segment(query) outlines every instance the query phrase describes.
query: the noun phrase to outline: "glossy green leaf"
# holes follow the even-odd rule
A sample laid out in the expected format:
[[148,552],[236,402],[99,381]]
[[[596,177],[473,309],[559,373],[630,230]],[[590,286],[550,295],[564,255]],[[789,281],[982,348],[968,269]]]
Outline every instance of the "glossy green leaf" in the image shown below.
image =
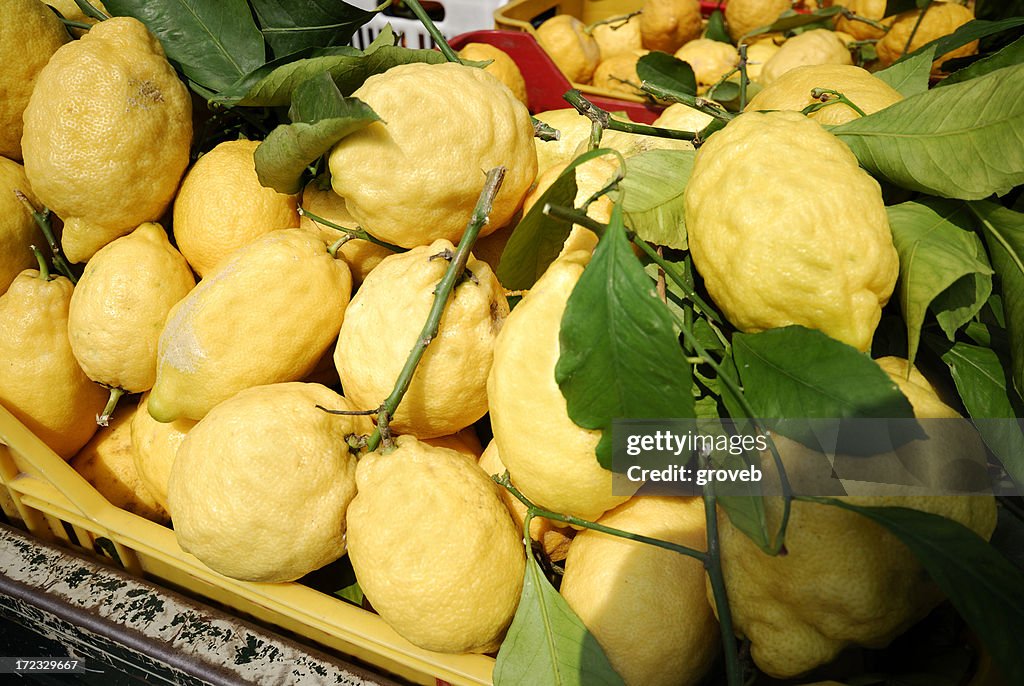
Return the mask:
[[343,98],[328,73],[322,74],[300,85],[296,90],[290,113],[293,123],[276,127],[257,148],[254,155],[256,172],[261,184],[287,194],[297,193],[301,188],[302,176],[308,165],[326,153],[342,138],[380,119],[378,115],[365,103],[355,98]]
[[1024,36],[994,53],[978,60],[970,65],[951,74],[947,77],[939,81],[936,87],[944,87],[979,77],[1002,68],[1017,65],[1024,63]]
[[1024,633],[1019,630],[1024,624],[1024,571],[1015,567],[982,538],[958,522],[925,512],[899,507],[864,507],[833,499],[820,499],[823,503],[858,513],[885,528],[909,548],[944,594],[981,640],[1009,684],[1024,684]]
[[559,253],[571,230],[572,222],[544,214],[544,207],[549,204],[564,207],[574,207],[577,190],[575,168],[586,161],[610,153],[608,149],[598,149],[579,156],[567,167],[522,218],[513,231],[502,254],[496,272],[497,277],[504,287],[511,290],[521,290],[530,288]]
[[290,56],[273,61],[246,75],[216,96],[212,101],[225,105],[262,106],[285,106],[289,104],[292,92],[301,83],[325,71],[330,72],[343,95],[349,95],[371,75],[382,73],[391,67],[414,62],[441,63],[446,61],[442,54],[435,50],[413,50],[391,45],[381,45],[372,52],[360,53],[354,49],[346,46],[324,50],[327,54],[312,56],[302,54],[300,59]]
[[609,227],[601,238],[592,258],[569,297],[560,327],[560,356],[555,368],[555,377],[566,400],[569,417],[579,426],[604,432],[597,448],[597,460],[609,470],[612,464],[611,430],[614,419],[685,418],[694,416],[694,402],[691,393],[691,369],[679,344],[668,308],[658,297],[653,284],[633,252],[622,223],[620,208],[616,204]]
[[493,686],[623,686],[624,682],[611,666],[600,645],[558,592],[551,586],[531,554],[527,560],[522,593],[515,616],[498,653],[493,672]]
[[1024,486],[1024,434],[1016,421],[984,421],[991,420],[1015,419],[1021,415],[1021,401],[1012,388],[1009,371],[997,354],[990,349],[961,342],[951,345],[930,337],[929,342],[949,368],[959,395],[970,417],[975,420],[979,433],[986,444],[1018,485]]
[[1024,97],[1024,64],[1002,69],[962,83],[921,93],[894,104],[878,112],[835,127],[832,132],[849,145],[862,165],[873,174],[902,187],[949,198],[980,199],[995,193],[1003,194],[1024,181]]
[[641,238],[653,244],[682,249],[687,247],[684,215],[683,194],[692,171],[696,150],[650,150],[631,157],[627,159],[625,176],[619,185],[625,219],[630,228]]
[[913,56],[874,73],[876,77],[884,81],[906,98],[924,92],[928,90],[933,58],[933,48],[919,51]]
[[1024,214],[1008,209],[990,201],[969,203],[969,208],[981,224],[982,232],[989,250],[990,260],[1001,283],[1002,311],[1010,345],[1013,374],[1013,386],[1024,397]]
[[696,96],[697,88],[696,78],[692,68],[689,64],[666,53],[655,51],[642,56],[637,63],[637,74],[642,82],[648,82],[663,88],[669,89]]
[[715,9],[710,16],[705,30],[704,37],[708,39],[731,44],[732,40],[727,30],[723,12],[719,9]]
[[934,311],[943,329],[949,338],[981,309],[992,290],[992,272],[979,237],[973,230],[972,218],[965,204],[961,202],[928,198],[888,207],[889,222],[900,263],[900,276],[897,286],[897,297],[906,322],[909,360],[914,362],[927,309]]
[[780,32],[785,32],[815,24],[823,23],[831,19],[841,12],[843,8],[840,5],[818,9],[808,13],[798,13],[792,10],[787,10],[780,14],[778,18],[770,24],[753,29],[743,36],[740,40],[765,33]]
[[746,400],[751,405],[755,418],[840,418],[857,417],[910,418],[914,416],[910,404],[887,374],[873,361],[851,346],[833,339],[818,331],[799,326],[790,326],[751,334],[736,333],[733,337],[732,355]]
[[177,65],[188,79],[212,91],[224,89],[246,74],[260,67],[265,62],[265,47],[263,37],[254,21],[246,0],[223,0],[219,2],[198,3],[188,0],[168,0],[164,2],[148,2],[144,0],[111,0],[103,4],[112,15],[133,17],[143,22],[159,39],[169,60]]
[[358,8],[344,2],[282,2],[278,0],[251,0],[262,32],[274,55],[279,56],[288,55],[307,48],[319,48],[346,45],[358,28],[375,16],[375,12]]

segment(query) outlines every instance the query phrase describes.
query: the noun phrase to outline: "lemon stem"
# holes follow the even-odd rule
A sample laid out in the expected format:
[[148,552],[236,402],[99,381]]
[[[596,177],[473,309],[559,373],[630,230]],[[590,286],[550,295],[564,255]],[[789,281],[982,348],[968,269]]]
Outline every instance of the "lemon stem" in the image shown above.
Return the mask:
[[92,25],[84,22],[81,22],[65,19],[63,17],[59,17],[64,26],[70,28],[75,28],[84,30],[88,30],[92,28]]
[[731,686],[741,686],[743,682],[742,674],[732,622],[731,614],[721,561],[720,544],[717,521],[717,497],[709,484],[704,491],[703,498],[705,510],[707,551],[704,565],[708,576],[716,606],[722,640],[727,682]]
[[552,127],[544,122],[533,117],[531,118],[534,128],[534,136],[543,141],[555,141],[560,139],[560,131]]
[[96,416],[96,423],[102,427],[108,427],[110,419],[115,410],[118,403],[121,398],[125,393],[124,389],[115,387],[111,387],[109,393],[108,400],[101,414]]
[[367,449],[372,452],[377,449],[383,438],[387,438],[387,426],[408,389],[415,371],[428,345],[438,334],[441,318],[450,297],[456,285],[463,277],[472,247],[488,218],[493,203],[502,183],[506,171],[505,167],[497,167],[488,171],[484,186],[464,233],[444,275],[434,290],[434,300],[425,324],[400,373],[392,392],[382,405],[378,418],[378,425],[367,441]]
[[845,104],[856,112],[863,118],[868,115],[853,102],[847,98],[844,94],[836,90],[821,88],[813,88],[811,92],[811,97],[817,101],[806,107],[801,112],[806,115],[819,110],[825,107],[837,104]]
[[624,121],[613,118],[609,112],[598,107],[585,98],[580,91],[573,89],[564,93],[563,98],[585,116],[591,119],[595,124],[600,123],[602,129],[607,129],[636,134],[654,136],[680,140],[694,140],[696,133]]
[[91,18],[101,21],[109,19],[110,17],[87,0],[75,0],[75,2],[85,15]]
[[13,191],[18,199],[27,209],[42,232],[52,253],[53,263],[57,270],[74,284],[78,283],[78,277],[64,257],[56,240],[52,227],[49,209],[45,209],[41,212],[36,209],[24,193],[18,189]]
[[48,265],[41,251],[35,245],[31,245],[30,248],[38,263],[39,276],[38,278],[45,282],[49,281],[53,278],[50,273]]
[[[361,228],[353,229],[344,227],[318,215],[311,213],[300,205],[297,209],[299,215],[307,217],[315,223],[324,225],[347,234],[347,237],[343,237],[343,241],[354,239],[362,239],[388,249],[394,252],[404,252],[408,249],[395,245],[391,244],[376,238]],[[331,247],[336,251],[333,244]]]
[[[752,422],[757,431],[766,435],[773,461],[779,476],[783,497],[783,511],[779,528],[772,543],[771,554],[777,554],[782,550],[791,510],[792,490],[777,448],[763,424],[755,418],[756,414],[744,395],[740,386],[728,375],[723,373],[721,365],[717,363],[693,332],[690,323],[676,313],[672,312],[687,343],[705,363],[712,367],[721,383],[729,389],[740,404],[742,410]],[[694,303],[703,309],[703,301],[693,290],[649,244],[630,232],[631,241],[640,248],[653,261],[664,270]],[[607,226],[583,214],[556,206],[549,205],[544,208],[545,213],[573,222],[591,230],[602,236]],[[719,334],[720,339],[728,348],[728,342]]]
[[591,35],[594,29],[602,25],[610,25],[611,30],[617,30],[622,28],[628,24],[629,20],[642,14],[642,10],[637,10],[625,15],[615,16],[602,19],[585,26],[584,31],[587,35]]
[[747,95],[749,79],[747,72],[747,49],[748,47],[746,43],[741,43],[738,48],[740,58],[738,66],[740,76],[739,89],[740,87],[739,105],[738,109],[742,112],[745,108],[747,101]]
[[[670,542],[603,525],[598,523],[573,516],[554,512],[541,508],[530,501],[511,483],[507,469],[501,476],[493,475],[492,479],[519,500],[527,509],[527,518],[541,517],[571,525],[585,528],[643,543],[695,558],[705,565],[708,559],[707,554],[698,550]],[[526,537],[529,538],[528,528],[526,528]]]
[[591,127],[588,151],[592,151],[600,147],[601,139],[603,135],[604,127],[601,121],[596,118],[591,118]]
[[878,21],[858,14],[848,9],[844,8],[840,12],[841,15],[848,20],[861,22],[873,27],[887,33],[890,27]]
[[446,39],[430,18],[418,0],[404,0],[404,3],[420,21],[430,35],[440,51],[449,62],[462,63],[456,52],[451,48]]
[[902,56],[906,54],[910,51],[910,47],[920,27],[927,12],[933,4],[930,1],[921,11],[902,50],[901,55]]
[[728,122],[736,116],[705,98],[673,89],[652,84],[647,81],[641,81],[641,89],[658,99],[685,104],[693,108],[710,115],[724,122]]

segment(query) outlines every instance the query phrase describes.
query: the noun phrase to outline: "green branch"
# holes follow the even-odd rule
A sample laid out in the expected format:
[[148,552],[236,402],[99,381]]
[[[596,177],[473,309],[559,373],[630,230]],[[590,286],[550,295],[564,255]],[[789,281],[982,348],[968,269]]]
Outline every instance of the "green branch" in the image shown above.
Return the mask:
[[643,81],[641,85],[641,89],[658,99],[685,104],[724,122],[728,122],[736,116],[711,101],[701,97],[673,89],[659,86]]
[[741,667],[737,649],[726,585],[721,564],[720,541],[718,531],[716,502],[718,498],[709,484],[705,489],[703,498],[705,510],[707,550],[705,567],[715,601],[722,639],[726,670],[727,682],[730,686],[739,686],[743,684]]
[[410,9],[423,25],[432,38],[439,49],[448,61],[461,64],[461,60],[455,51],[451,48],[446,39],[430,18],[418,0],[404,0],[404,4]]
[[595,105],[585,98],[580,91],[573,89],[566,92],[562,97],[581,113],[603,129],[608,129],[628,133],[661,137],[679,140],[694,141],[695,133],[631,122],[624,121],[613,118],[609,112]]
[[388,249],[394,252],[406,252],[408,249],[378,239],[361,228],[353,229],[344,227],[318,215],[312,213],[299,205],[296,210],[300,216],[306,216],[315,223],[320,224],[324,224],[330,228],[348,234],[345,240],[356,239],[361,239]]
[[45,208],[41,212],[36,209],[24,193],[19,190],[14,190],[14,194],[30,213],[33,219],[42,232],[51,251],[54,267],[74,284],[78,284],[78,276],[64,256],[56,239],[51,222],[49,209]]

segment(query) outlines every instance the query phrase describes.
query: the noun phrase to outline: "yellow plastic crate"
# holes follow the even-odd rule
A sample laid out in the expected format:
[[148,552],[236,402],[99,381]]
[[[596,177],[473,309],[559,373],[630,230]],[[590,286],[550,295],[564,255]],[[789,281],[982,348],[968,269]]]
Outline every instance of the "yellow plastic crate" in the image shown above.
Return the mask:
[[299,583],[270,584],[245,582],[223,577],[180,548],[172,530],[115,507],[5,409],[0,407],[0,507],[9,521],[43,540],[60,544],[118,566],[132,574],[271,625],[410,681],[430,686],[437,684],[467,685],[490,684],[494,660],[488,656],[439,654],[415,647],[396,634],[379,616]]

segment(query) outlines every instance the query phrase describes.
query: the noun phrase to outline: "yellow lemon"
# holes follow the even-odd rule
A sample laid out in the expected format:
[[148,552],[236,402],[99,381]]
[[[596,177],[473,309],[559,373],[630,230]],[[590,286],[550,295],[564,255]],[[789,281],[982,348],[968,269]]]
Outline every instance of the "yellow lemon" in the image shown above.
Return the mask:
[[852,59],[849,51],[844,42],[835,32],[824,29],[815,29],[800,34],[786,41],[772,57],[763,66],[759,78],[761,84],[767,86],[787,72],[800,66],[829,64],[842,65],[852,65]]
[[[902,100],[902,95],[888,84],[861,68],[851,65],[807,65],[790,70],[755,95],[746,106],[745,111],[768,110],[789,110],[800,111],[817,101],[810,96],[813,89],[824,88],[841,92],[866,114],[871,114]],[[840,124],[859,117],[857,112],[845,104],[836,103],[812,112],[809,116],[822,124]]]
[[595,71],[592,82],[593,86],[610,91],[626,93],[632,95],[643,95],[639,87],[641,80],[637,74],[637,64],[639,60],[647,51],[642,49],[627,53],[620,53],[612,57],[602,60]]
[[701,38],[688,42],[675,52],[675,57],[688,63],[692,68],[696,77],[699,93],[706,92],[709,87],[719,82],[738,64],[739,55],[735,47],[727,43]]
[[702,31],[702,15],[699,0],[645,0],[640,18],[640,26],[643,47],[652,50],[673,53],[686,43],[699,37]]
[[752,30],[774,23],[781,13],[790,9],[792,4],[791,0],[731,0],[725,6],[724,15],[729,33],[734,41],[738,41]]
[[[906,53],[912,52],[931,41],[952,33],[961,26],[974,19],[974,11],[954,2],[935,2],[928,6],[923,18],[918,24],[920,10],[909,11],[896,16],[888,32],[876,44],[879,61],[884,67],[890,65]],[[933,63],[932,72],[937,74],[946,60],[973,55],[978,51],[978,41],[973,41],[968,44],[939,56]]]
[[635,15],[624,21],[620,20],[599,24],[593,27],[591,34],[598,45],[602,62],[621,54],[630,54],[643,48],[642,36],[640,26],[641,22],[640,15]]
[[37,209],[41,209],[30,187],[22,166],[16,162],[0,156],[0,296],[4,293],[13,280],[20,272],[33,266],[37,263],[29,246],[36,244],[40,249],[44,247],[44,236],[37,226],[29,209],[23,205],[15,195],[15,191],[21,191]]
[[177,451],[188,432],[196,424],[194,420],[182,419],[167,423],[158,422],[149,414],[148,393],[142,396],[131,420],[131,437],[136,471],[145,488],[164,509],[168,509],[167,492],[171,469]]
[[518,66],[511,56],[499,48],[489,44],[472,42],[465,45],[458,53],[461,59],[473,61],[492,61],[484,68],[505,85],[515,96],[519,101],[528,106],[526,83]]
[[587,33],[585,25],[578,19],[570,14],[559,14],[543,22],[536,30],[537,41],[571,82],[589,83],[601,58],[600,49],[595,39]]

